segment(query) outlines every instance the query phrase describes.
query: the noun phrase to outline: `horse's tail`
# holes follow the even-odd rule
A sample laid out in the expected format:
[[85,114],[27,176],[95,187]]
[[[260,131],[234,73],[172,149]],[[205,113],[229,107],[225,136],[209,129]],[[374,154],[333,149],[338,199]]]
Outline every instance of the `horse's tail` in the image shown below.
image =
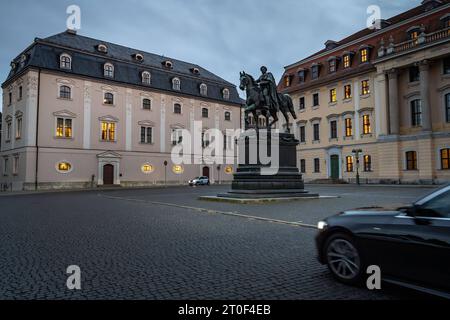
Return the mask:
[[286,94],[285,93],[285,97],[287,104],[288,109],[292,115],[294,119],[297,119],[297,116],[294,108],[293,101],[290,95]]

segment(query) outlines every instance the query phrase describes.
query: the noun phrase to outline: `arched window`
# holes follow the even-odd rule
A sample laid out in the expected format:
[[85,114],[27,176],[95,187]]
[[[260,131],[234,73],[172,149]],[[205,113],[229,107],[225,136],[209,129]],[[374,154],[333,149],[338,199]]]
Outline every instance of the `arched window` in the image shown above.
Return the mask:
[[151,100],[147,98],[146,98],[142,100],[142,108],[145,110],[151,110]]
[[175,90],[179,91],[181,88],[181,82],[179,78],[173,78],[172,81],[172,86],[173,90]]
[[230,92],[229,89],[224,89],[223,92],[223,99],[228,100],[229,100],[230,96]]
[[70,56],[67,54],[62,54],[60,57],[60,68],[63,69],[71,69],[71,60],[72,62],[71,56]]
[[151,76],[150,72],[145,71],[145,72],[142,73],[142,82],[143,84],[147,84],[147,85],[151,84]]
[[59,94],[59,98],[64,99],[71,99],[71,88],[68,86],[62,85],[64,86],[60,86]]
[[228,111],[226,111],[225,114],[225,121],[231,121],[231,113]]
[[112,64],[108,63],[107,62],[104,66],[104,76],[106,77],[113,78],[114,76],[114,66]]
[[208,95],[207,94],[207,85],[203,83],[200,86],[200,94],[204,96]]
[[104,104],[109,105],[113,105],[114,103],[114,95],[111,93],[108,92],[104,94]]

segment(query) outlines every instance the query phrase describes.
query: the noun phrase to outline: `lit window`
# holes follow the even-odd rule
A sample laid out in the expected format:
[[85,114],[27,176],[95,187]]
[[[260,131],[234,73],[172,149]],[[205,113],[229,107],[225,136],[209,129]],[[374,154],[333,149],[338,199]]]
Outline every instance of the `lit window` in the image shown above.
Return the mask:
[[290,87],[291,83],[291,76],[287,75],[286,77],[285,75],[285,87]]
[[230,99],[230,93],[229,89],[224,89],[223,92],[223,99],[228,100]]
[[66,54],[64,54],[60,56],[60,68],[62,69],[66,69],[70,70],[71,68],[71,60],[72,60],[70,56]]
[[113,78],[114,76],[114,66],[112,64],[108,63],[104,65],[104,76],[106,77]]
[[351,57],[348,53],[347,55],[344,55],[343,62],[343,67],[345,68],[349,68],[351,65]]
[[208,95],[207,94],[207,85],[205,84],[201,84],[200,87],[200,94],[204,96]]
[[225,114],[224,118],[225,116],[225,121],[231,121],[231,114],[228,110],[227,112],[226,110]]
[[421,100],[417,99],[412,101],[411,101],[410,105],[411,109],[411,125],[414,127],[421,126],[422,124],[422,111]]
[[419,31],[417,30],[410,32],[410,39],[414,41],[415,44],[419,43],[418,42],[417,40],[419,36]]
[[16,119],[16,131],[15,138],[17,139],[21,139],[22,131],[22,118],[20,117]]
[[443,148],[440,152],[441,164],[441,169],[444,170],[449,170],[450,168],[450,149],[448,148],[444,149]]
[[347,156],[346,159],[346,171],[349,172],[353,172],[354,169],[354,165],[353,156]]
[[150,85],[151,83],[151,74],[148,72],[146,71],[142,73],[142,83],[145,84]]
[[366,95],[370,94],[370,89],[369,80],[363,80],[361,83],[361,89],[362,89],[361,93],[362,95]]
[[372,160],[370,155],[365,155],[363,159],[364,169],[365,172],[371,172],[372,170]]
[[174,165],[172,171],[176,174],[181,174],[185,171],[184,170],[183,166],[179,165]]
[[109,105],[113,105],[114,103],[114,95],[111,93],[108,92],[104,94],[104,104]]
[[147,98],[146,98],[142,100],[142,108],[145,110],[151,110],[151,100]]
[[350,118],[346,118],[345,121],[345,127],[346,137],[350,137],[353,136],[353,132],[352,119]]
[[64,99],[71,99],[71,88],[68,86],[62,85],[64,86],[60,86],[59,94],[59,98]]
[[141,129],[141,143],[144,144],[152,144],[153,142],[153,128],[151,127],[146,127],[142,126]]
[[229,175],[233,174],[233,167],[231,166],[226,166],[225,169],[225,173]]
[[351,99],[352,97],[352,90],[351,85],[345,85],[344,88],[344,98],[347,99]]
[[208,118],[209,116],[209,112],[208,108],[202,108],[202,118]]
[[110,142],[115,141],[116,124],[115,123],[107,122],[102,122],[101,125],[101,140],[103,141]]
[[371,134],[372,131],[371,128],[370,116],[368,115],[364,115],[363,118],[363,134]]
[[175,105],[174,103],[174,113],[177,114],[181,114],[182,112],[182,108],[181,104],[176,103]]
[[331,89],[330,92],[330,102],[332,103],[337,102],[337,91],[334,87],[334,89]]
[[62,118],[58,117],[57,119],[56,136],[56,137],[61,138],[72,138],[72,119]]
[[408,151],[410,152],[406,152],[406,170],[417,170],[417,153],[414,151]]
[[179,78],[173,78],[172,81],[172,86],[173,90],[175,90],[180,91],[181,89],[181,83]]
[[141,170],[143,173],[148,174],[152,173],[154,171],[154,167],[150,164],[144,164],[143,166],[142,164]]
[[365,48],[360,51],[361,59],[361,63],[364,63],[369,61],[369,49]]
[[61,162],[60,161],[57,165],[57,171],[59,171],[61,173],[69,173],[72,169],[72,165],[69,163],[65,161]]

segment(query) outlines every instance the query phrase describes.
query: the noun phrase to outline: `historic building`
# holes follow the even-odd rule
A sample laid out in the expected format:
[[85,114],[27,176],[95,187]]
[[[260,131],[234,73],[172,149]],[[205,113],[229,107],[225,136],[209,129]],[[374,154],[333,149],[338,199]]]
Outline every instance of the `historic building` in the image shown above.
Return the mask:
[[378,21],[380,28],[362,30],[340,41],[327,41],[324,49],[286,68],[278,89],[293,96],[299,119],[293,129],[301,142],[299,149],[299,165],[306,181],[335,179],[355,182],[357,166],[360,170],[362,183],[442,183],[450,180],[450,1],[424,0],[421,5],[390,19]]
[[[0,184],[11,190],[24,190],[56,188],[82,188],[103,185],[139,186],[168,183],[183,183],[199,175],[209,176],[213,182],[232,180],[233,165],[174,165],[171,160],[171,148],[183,141],[181,129],[193,129],[194,121],[201,121],[205,130],[215,128],[223,130],[240,128],[241,120],[240,106],[242,102],[234,85],[209,72],[200,66],[78,35],[71,30],[43,39],[37,39],[11,62],[11,71],[3,86],[3,129],[0,158]],[[204,148],[208,147],[209,139],[199,132]],[[223,149],[231,148],[231,143],[224,143]]]

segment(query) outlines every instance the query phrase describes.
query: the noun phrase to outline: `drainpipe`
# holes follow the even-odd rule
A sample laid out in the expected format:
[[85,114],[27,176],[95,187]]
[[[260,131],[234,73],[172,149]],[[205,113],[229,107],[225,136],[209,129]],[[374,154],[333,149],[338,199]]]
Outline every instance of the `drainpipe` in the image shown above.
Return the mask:
[[41,69],[39,69],[38,74],[38,86],[37,101],[37,105],[36,126],[36,138],[35,145],[36,149],[35,168],[35,189],[37,192],[38,188],[38,175],[39,155],[39,147],[38,143],[39,137],[39,120],[40,100],[40,87],[41,73]]

